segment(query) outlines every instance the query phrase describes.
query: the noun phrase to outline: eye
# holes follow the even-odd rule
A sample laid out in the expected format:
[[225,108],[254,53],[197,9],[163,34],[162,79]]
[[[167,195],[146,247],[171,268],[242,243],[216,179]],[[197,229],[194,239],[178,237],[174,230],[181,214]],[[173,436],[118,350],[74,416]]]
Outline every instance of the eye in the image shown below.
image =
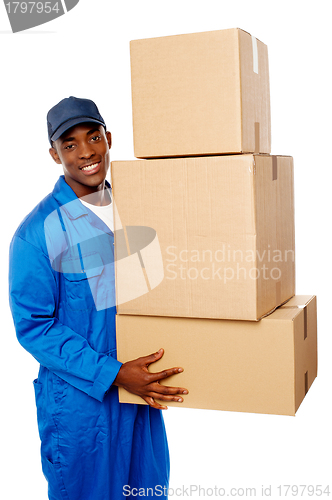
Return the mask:
[[63,149],[70,150],[74,148],[74,145],[72,144],[70,144],[64,147],[66,148]]
[[99,141],[101,138],[101,136],[100,135],[96,135],[92,137],[91,140],[95,142]]

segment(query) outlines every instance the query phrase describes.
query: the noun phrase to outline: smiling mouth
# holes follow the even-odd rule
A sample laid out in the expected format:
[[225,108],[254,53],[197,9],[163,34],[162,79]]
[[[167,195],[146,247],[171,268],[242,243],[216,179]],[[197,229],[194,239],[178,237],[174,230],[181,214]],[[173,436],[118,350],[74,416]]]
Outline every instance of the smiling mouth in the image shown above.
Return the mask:
[[86,171],[91,171],[95,169],[99,164],[101,162],[97,162],[97,163],[92,164],[82,167],[81,166],[81,170]]

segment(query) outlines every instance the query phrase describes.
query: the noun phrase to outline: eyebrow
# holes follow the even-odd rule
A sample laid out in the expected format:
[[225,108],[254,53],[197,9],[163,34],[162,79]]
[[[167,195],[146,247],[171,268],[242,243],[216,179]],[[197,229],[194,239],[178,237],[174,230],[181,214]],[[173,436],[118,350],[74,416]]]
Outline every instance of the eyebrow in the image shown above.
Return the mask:
[[[62,142],[61,144],[62,144],[66,142],[70,142],[75,140],[75,137],[74,136],[70,136],[72,137],[65,138]],[[99,128],[94,128],[89,131],[88,131],[86,135],[88,136],[89,135],[96,132],[100,132]]]

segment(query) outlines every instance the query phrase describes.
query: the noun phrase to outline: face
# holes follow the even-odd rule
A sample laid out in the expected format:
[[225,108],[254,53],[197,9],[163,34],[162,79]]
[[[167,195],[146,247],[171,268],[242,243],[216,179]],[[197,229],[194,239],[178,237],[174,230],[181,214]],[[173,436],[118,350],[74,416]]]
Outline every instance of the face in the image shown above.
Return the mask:
[[73,190],[78,197],[80,197],[90,194],[99,190],[104,189],[106,175],[109,168],[109,150],[111,146],[111,132],[105,132],[104,126],[92,123],[84,123],[73,127],[65,132],[61,137],[54,142],[54,147],[49,150],[51,155],[55,162],[62,165],[66,182]]

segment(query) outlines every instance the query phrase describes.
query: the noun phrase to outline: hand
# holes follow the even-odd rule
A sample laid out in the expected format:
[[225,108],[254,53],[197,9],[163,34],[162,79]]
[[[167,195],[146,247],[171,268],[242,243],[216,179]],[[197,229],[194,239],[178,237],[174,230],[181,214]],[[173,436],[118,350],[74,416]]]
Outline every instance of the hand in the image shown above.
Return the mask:
[[164,401],[174,401],[181,402],[184,400],[177,394],[188,394],[188,390],[183,388],[160,385],[159,381],[167,378],[172,375],[182,372],[183,368],[176,368],[166,369],[157,373],[149,373],[148,366],[152,363],[157,361],[164,355],[164,350],[162,348],[156,353],[127,362],[122,365],[113,384],[124,388],[131,393],[138,395],[148,404],[152,407],[159,409],[166,409],[168,408],[155,402],[155,398]]

